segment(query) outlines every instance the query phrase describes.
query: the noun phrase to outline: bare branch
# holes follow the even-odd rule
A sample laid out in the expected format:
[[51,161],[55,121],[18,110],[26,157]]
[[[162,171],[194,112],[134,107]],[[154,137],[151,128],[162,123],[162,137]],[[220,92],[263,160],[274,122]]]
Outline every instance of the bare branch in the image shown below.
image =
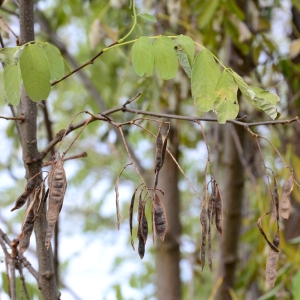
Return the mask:
[[0,116],[1,119],[12,120],[16,120],[23,121],[24,120],[24,116],[16,117],[12,117]]
[[[87,157],[88,156],[86,152],[81,152],[83,153],[80,153],[76,155],[70,156],[66,158],[62,159],[65,161],[79,158],[83,157]],[[42,167],[46,167],[47,166],[52,165],[52,161],[47,161],[49,162],[44,162],[42,166]]]

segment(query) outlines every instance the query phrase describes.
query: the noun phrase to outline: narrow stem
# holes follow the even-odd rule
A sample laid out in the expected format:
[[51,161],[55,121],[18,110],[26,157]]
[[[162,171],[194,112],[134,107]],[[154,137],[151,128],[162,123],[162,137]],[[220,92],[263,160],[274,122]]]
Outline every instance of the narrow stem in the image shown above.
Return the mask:
[[124,40],[131,34],[134,29],[136,25],[137,17],[136,13],[135,0],[132,0],[133,12],[134,21],[133,25],[131,29],[123,38],[118,41],[120,43],[124,42],[122,41]]

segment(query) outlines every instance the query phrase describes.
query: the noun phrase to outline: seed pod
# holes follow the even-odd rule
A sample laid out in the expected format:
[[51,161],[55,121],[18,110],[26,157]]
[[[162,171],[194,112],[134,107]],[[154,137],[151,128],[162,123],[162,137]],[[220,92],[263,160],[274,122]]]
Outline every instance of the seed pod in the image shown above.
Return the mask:
[[275,252],[275,251],[271,249],[268,255],[266,265],[266,280],[272,288],[274,286],[276,280],[277,274],[276,267],[277,269],[277,264],[279,257],[279,252]]
[[279,221],[279,201],[278,186],[277,181],[274,175],[274,184],[273,197],[273,208],[271,218],[271,225],[275,220],[276,219],[278,223]]
[[152,203],[154,210],[154,218],[155,230],[157,234],[163,242],[166,233],[167,231],[167,220],[166,216],[165,209],[159,198],[157,194],[155,194],[153,199]]
[[209,221],[208,223],[208,262],[210,271],[212,272],[212,242],[211,229],[211,225]]
[[34,220],[33,204],[32,206],[27,209],[31,209],[25,214],[26,218],[23,222],[22,229],[22,231],[19,237],[18,236],[19,242],[19,250],[21,254],[25,252],[28,248],[30,243],[30,239],[34,226],[33,218]]
[[137,190],[136,188],[132,196],[130,205],[129,210],[129,221],[130,231],[131,239],[131,243],[133,250],[135,250],[134,243],[132,236],[132,225],[133,211],[135,199],[135,195],[136,195]]
[[138,248],[138,252],[141,259],[144,257],[145,249],[145,243],[143,235],[143,226],[142,222],[143,214],[143,206],[142,195],[142,191],[139,196],[138,211],[138,223],[137,236],[139,241]]
[[154,168],[155,173],[158,173],[160,170],[162,166],[163,160],[162,154],[163,148],[163,142],[161,132],[159,126],[159,130],[156,139],[156,144],[155,161],[155,170]]
[[55,225],[57,221],[62,207],[67,184],[65,171],[63,165],[63,160],[58,152],[58,156],[56,164],[52,168],[48,181],[49,189],[49,204],[47,214],[48,227],[46,232],[45,245],[48,250],[50,244],[54,231]]
[[200,220],[202,228],[202,233],[201,244],[200,255],[202,270],[203,271],[205,264],[206,239],[207,231],[207,211],[205,205],[206,204],[202,205],[202,210],[200,216]]
[[216,199],[214,195],[212,194],[209,200],[208,207],[208,209],[207,214],[208,212],[208,217],[209,223],[213,224],[214,223],[215,213],[215,201]]
[[142,207],[141,218],[139,223],[140,231],[144,241],[144,243],[145,245],[147,240],[148,234],[148,223],[145,213],[145,202]]
[[289,197],[293,189],[294,182],[293,171],[290,176],[284,184],[282,188],[282,198],[280,202],[280,213],[282,217],[283,218],[288,219],[290,214],[290,206]]
[[223,228],[222,222],[223,218],[222,213],[222,197],[218,185],[216,186],[217,190],[217,195],[215,203],[215,213],[216,213],[215,217],[216,227],[220,234],[222,234],[222,226]]
[[277,230],[276,234],[273,240],[273,245],[278,248],[280,244],[280,239],[279,230]]
[[26,201],[30,195],[31,195],[35,188],[36,184],[36,178],[35,176],[29,180],[25,188],[25,191],[20,195],[16,201],[15,206],[10,210],[13,211],[22,207],[26,202]]

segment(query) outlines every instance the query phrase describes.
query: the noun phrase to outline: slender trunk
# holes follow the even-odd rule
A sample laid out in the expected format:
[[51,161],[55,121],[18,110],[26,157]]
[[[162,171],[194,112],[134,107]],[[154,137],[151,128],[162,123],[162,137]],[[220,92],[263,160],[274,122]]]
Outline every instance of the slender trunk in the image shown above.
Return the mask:
[[[24,88],[22,90],[21,101],[18,108],[20,113],[24,114],[25,120],[20,125],[20,139],[22,147],[24,164],[26,171],[26,176],[27,180],[41,171],[41,163],[40,154],[37,147],[37,138],[36,134],[37,128],[36,120],[37,116],[37,108],[36,103],[32,102],[26,94]],[[45,245],[44,239],[47,226],[45,208],[35,220],[34,225],[34,230],[36,238],[36,248],[39,267],[38,273],[39,277],[38,283],[42,294],[43,299],[48,300],[59,299],[54,273],[53,264],[53,257],[52,250],[47,251]],[[20,0],[20,43],[22,44],[34,40],[34,15],[33,0]],[[37,180],[41,183],[41,175]]]
[[[166,153],[164,165],[159,176],[159,188],[164,190],[165,194],[161,199],[165,207],[168,221],[168,230],[164,242],[157,241],[156,270],[157,276],[157,300],[170,300],[181,299],[181,291],[180,270],[179,266],[180,258],[180,249],[179,245],[181,230],[179,215],[179,192],[177,184],[178,184],[178,169],[170,156]],[[178,135],[177,130],[173,126],[170,132],[169,147],[176,160],[178,156]]]
[[[239,155],[232,136],[231,131],[234,125],[228,124],[224,131],[224,153],[223,157],[224,173],[224,180],[221,185],[224,199],[223,220],[223,235],[221,239],[220,253],[219,276],[223,278],[223,282],[216,298],[222,300],[232,299],[231,298],[227,290],[233,287],[236,267],[238,260],[238,238],[240,233],[242,216],[243,193],[244,185],[244,169],[242,163],[240,162]],[[236,128],[236,130],[242,145],[244,139],[245,131],[242,127]]]

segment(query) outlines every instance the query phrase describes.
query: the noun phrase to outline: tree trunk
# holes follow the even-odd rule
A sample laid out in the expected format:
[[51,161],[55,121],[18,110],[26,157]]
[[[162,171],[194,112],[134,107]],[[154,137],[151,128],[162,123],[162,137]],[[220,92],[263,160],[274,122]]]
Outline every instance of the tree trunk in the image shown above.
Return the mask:
[[[221,182],[222,192],[224,201],[223,216],[223,236],[221,237],[220,250],[219,276],[223,278],[223,282],[218,292],[217,299],[231,299],[228,289],[233,287],[235,271],[238,260],[238,240],[241,227],[243,198],[244,180],[244,169],[242,164],[240,161],[237,149],[231,133],[234,125],[228,124],[224,131],[224,148],[223,161],[224,171],[223,182]],[[243,146],[245,130],[241,127],[236,126],[235,129]]]
[[[159,176],[159,182],[158,187],[164,191],[165,195],[161,197],[162,202],[166,210],[168,225],[168,230],[164,242],[157,241],[156,267],[157,279],[157,300],[170,300],[181,299],[181,292],[180,269],[179,265],[180,261],[180,246],[179,248],[181,229],[179,215],[180,210],[179,205],[178,174],[178,169],[171,157],[168,153],[166,153],[164,164]],[[177,160],[178,156],[178,134],[177,129],[171,127],[168,144],[173,155]]]
[[[23,159],[26,172],[26,178],[29,179],[41,171],[41,163],[40,154],[37,147],[37,138],[36,134],[37,128],[36,120],[37,116],[37,108],[36,103],[32,102],[26,94],[23,87],[22,91],[20,104],[18,108],[20,114],[23,114],[25,119],[20,125],[20,139],[22,147]],[[38,273],[39,277],[39,287],[41,291],[43,299],[48,300],[53,300],[59,298],[54,274],[52,250],[47,251],[45,245],[45,234],[47,226],[45,208],[34,221],[34,230],[36,238],[36,248],[39,267]],[[20,43],[22,44],[34,40],[34,17],[33,0],[20,0]],[[40,175],[36,182],[40,183],[42,179]]]

